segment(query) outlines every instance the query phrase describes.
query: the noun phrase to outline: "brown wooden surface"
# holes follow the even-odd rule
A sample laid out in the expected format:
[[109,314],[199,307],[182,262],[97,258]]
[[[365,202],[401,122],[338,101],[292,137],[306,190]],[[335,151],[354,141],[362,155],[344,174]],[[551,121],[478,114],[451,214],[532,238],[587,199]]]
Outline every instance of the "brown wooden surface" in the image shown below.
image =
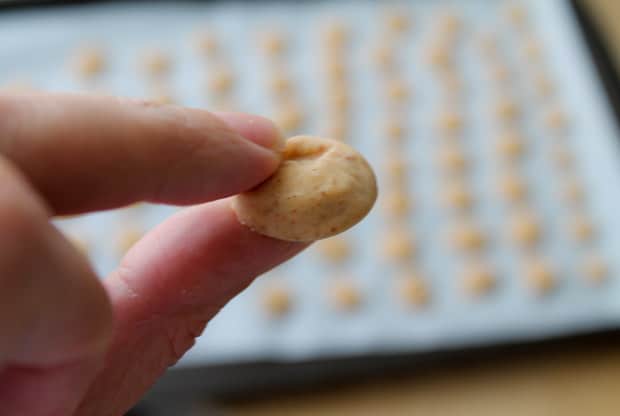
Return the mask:
[[[317,392],[279,396],[225,404],[226,411],[240,416],[285,415],[411,415],[520,415],[536,416],[541,415],[583,416],[588,415],[620,415],[620,336],[607,337],[566,342],[550,346],[529,348],[518,353],[495,356],[487,361],[479,357],[474,362],[444,365],[428,368],[418,373],[377,380],[366,380],[339,387],[327,387]],[[617,62],[620,63],[620,0],[588,0],[587,4],[595,14],[597,21],[607,34],[607,40],[614,52]]]

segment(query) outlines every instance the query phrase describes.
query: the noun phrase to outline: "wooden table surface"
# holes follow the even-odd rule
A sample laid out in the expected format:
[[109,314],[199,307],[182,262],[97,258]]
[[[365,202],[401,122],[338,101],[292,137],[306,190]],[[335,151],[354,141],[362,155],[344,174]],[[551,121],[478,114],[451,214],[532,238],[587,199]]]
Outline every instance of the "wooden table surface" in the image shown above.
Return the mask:
[[[483,415],[528,416],[548,415],[577,416],[620,415],[620,335],[611,335],[606,337],[588,338],[522,349],[517,353],[498,355],[487,360],[478,356],[473,362],[460,362],[428,368],[416,373],[382,378],[378,380],[364,380],[338,387],[329,386],[318,391],[285,395],[223,404],[224,412],[241,416],[318,415],[454,415]],[[588,0],[587,4],[606,35],[609,45],[614,51],[616,60],[620,65],[620,0]]]

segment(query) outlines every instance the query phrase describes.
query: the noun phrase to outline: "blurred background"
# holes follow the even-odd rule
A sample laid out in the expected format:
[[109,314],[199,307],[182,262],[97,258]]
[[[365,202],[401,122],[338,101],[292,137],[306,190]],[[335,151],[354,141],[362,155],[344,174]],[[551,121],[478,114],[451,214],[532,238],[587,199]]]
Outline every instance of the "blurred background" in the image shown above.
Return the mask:
[[[617,415],[620,411],[620,268],[620,226],[616,214],[620,210],[620,153],[617,148],[620,87],[616,70],[620,64],[620,3],[614,0],[540,1],[462,0],[270,2],[219,1],[165,2],[0,2],[0,91],[9,93],[33,90],[80,91],[146,98],[164,103],[253,112],[272,117],[287,134],[316,133],[349,142],[366,154],[378,173],[382,196],[370,218],[349,232],[316,245],[298,259],[262,277],[218,315],[186,359],[167,373],[130,415],[400,415],[404,414],[497,415]],[[179,208],[139,204],[118,211],[57,221],[59,226],[104,276],[140,235]]]

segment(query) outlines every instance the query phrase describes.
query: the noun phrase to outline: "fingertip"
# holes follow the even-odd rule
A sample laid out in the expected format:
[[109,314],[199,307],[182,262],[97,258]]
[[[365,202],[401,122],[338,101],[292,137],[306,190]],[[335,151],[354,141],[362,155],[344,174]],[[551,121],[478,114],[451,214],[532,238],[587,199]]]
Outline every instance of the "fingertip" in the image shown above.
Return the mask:
[[226,124],[230,128],[245,138],[265,148],[272,150],[279,151],[283,145],[284,139],[283,135],[273,121],[261,116],[243,113],[227,112],[215,112],[213,114]]

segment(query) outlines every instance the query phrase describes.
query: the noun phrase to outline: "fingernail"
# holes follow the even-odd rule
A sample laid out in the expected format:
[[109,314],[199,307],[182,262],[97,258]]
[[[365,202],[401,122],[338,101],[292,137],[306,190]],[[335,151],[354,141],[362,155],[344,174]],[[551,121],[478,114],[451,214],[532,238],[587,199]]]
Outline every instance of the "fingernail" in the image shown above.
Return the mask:
[[278,151],[282,148],[284,141],[283,135],[274,123],[269,119],[259,116],[241,113],[223,112],[215,112],[214,114],[231,128],[245,138],[261,146],[269,149]]

